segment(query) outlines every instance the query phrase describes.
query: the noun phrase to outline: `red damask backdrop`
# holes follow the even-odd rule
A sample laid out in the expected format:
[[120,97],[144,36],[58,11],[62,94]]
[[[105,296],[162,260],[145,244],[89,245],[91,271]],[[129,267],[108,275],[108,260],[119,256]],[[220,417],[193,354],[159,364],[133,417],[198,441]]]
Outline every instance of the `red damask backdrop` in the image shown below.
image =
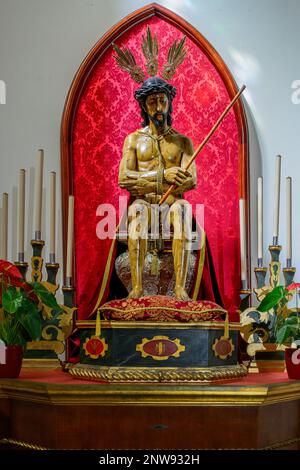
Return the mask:
[[[141,120],[139,106],[132,96],[138,85],[117,66],[110,46],[94,66],[85,84],[77,106],[72,126],[72,141],[71,154],[73,177],[73,189],[75,197],[75,244],[76,298],[79,319],[87,318],[93,312],[97,299],[111,240],[99,240],[96,235],[96,226],[99,221],[96,211],[100,203],[112,203],[118,212],[119,196],[127,194],[118,187],[118,169],[121,157],[123,142],[127,134],[139,128]],[[193,204],[204,204],[205,228],[210,244],[220,288],[226,307],[233,313],[239,305],[240,273],[239,223],[239,139],[236,115],[232,110],[197,159],[198,177],[198,189],[187,193],[186,198]],[[230,100],[227,90],[218,71],[202,50],[188,37],[186,41],[187,56],[171,82],[177,89],[177,95],[173,103],[173,127],[190,138],[196,147],[206,135]],[[138,63],[145,64],[141,49],[141,39],[148,25],[157,36],[159,43],[159,57],[160,71],[166,59],[168,49],[174,39],[180,39],[183,34],[176,25],[160,17],[153,16],[134,26],[115,41],[119,47],[131,49]]]

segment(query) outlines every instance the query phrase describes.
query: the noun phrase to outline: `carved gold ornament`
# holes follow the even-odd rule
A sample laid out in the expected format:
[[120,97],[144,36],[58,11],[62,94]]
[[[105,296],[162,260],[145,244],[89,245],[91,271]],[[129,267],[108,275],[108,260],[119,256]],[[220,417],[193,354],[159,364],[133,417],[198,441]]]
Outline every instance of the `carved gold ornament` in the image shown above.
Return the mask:
[[88,356],[92,359],[96,359],[101,356],[102,357],[104,357],[107,350],[108,350],[108,346],[106,343],[104,338],[100,338],[99,336],[93,336],[89,338],[86,338],[84,345],[83,343],[83,348],[85,352],[86,356]]
[[159,360],[160,361],[169,359],[170,357],[174,357],[178,358],[181,352],[185,351],[185,346],[180,344],[180,339],[171,340],[168,336],[154,336],[152,339],[143,338],[141,343],[136,346],[136,351],[140,352],[143,358],[150,356],[155,360]]

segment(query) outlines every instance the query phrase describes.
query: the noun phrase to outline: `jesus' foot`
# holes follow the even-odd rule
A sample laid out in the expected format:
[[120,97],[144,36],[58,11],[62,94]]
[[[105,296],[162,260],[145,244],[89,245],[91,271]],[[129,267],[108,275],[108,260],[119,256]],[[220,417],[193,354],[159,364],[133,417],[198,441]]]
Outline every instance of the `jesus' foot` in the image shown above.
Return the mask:
[[175,298],[179,300],[183,300],[186,301],[191,300],[186,291],[183,287],[175,287],[174,294],[175,292]]
[[128,298],[138,298],[142,297],[143,293],[143,292],[142,288],[138,287],[136,287],[132,289],[128,296]]

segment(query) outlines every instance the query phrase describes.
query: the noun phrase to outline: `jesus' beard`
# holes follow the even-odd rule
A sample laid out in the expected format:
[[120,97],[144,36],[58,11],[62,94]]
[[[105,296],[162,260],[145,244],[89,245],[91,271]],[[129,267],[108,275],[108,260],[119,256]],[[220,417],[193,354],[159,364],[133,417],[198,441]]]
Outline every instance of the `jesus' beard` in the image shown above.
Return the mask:
[[[167,120],[167,113],[159,112],[161,113],[157,113],[152,116],[149,115],[149,119],[152,121],[156,128],[161,129],[165,127]],[[162,119],[158,119],[158,116],[162,116],[163,117]]]

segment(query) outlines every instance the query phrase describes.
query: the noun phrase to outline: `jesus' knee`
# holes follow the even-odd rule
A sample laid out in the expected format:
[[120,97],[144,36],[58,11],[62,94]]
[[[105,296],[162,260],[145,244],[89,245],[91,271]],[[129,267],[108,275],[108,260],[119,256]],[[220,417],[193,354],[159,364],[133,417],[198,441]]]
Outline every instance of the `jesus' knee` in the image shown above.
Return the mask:
[[147,239],[148,235],[149,219],[149,204],[142,200],[137,200],[129,207],[128,214],[128,219],[129,223],[128,230],[128,235],[129,239],[133,240],[142,239]]

